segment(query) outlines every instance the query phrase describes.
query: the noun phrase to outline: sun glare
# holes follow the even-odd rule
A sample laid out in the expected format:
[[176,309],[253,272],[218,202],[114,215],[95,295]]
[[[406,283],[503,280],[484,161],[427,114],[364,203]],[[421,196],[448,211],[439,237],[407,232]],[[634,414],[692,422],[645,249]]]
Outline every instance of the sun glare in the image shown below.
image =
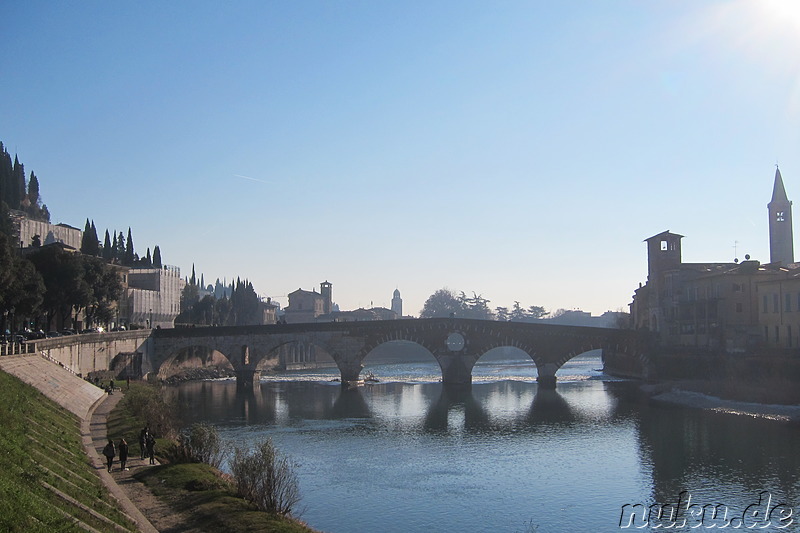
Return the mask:
[[764,14],[764,16],[770,18],[778,31],[784,31],[791,32],[795,39],[800,40],[800,1],[796,0],[762,0],[751,2],[753,6]]

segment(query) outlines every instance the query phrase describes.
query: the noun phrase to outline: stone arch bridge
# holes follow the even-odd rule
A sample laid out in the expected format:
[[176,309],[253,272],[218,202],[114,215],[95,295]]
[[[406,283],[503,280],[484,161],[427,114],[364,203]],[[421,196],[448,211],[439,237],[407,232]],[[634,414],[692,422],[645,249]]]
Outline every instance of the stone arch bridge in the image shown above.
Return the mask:
[[357,381],[365,359],[372,350],[383,343],[400,340],[414,342],[428,350],[441,367],[443,384],[470,384],[472,379],[472,368],[480,357],[491,349],[502,347],[516,347],[527,353],[537,366],[539,386],[555,388],[557,370],[572,357],[591,350],[598,349],[640,358],[645,349],[643,339],[633,331],[617,329],[516,322],[504,322],[456,318],[434,318],[383,321],[290,324],[258,326],[178,328],[152,330],[147,371],[155,373],[185,348],[200,347],[218,351],[230,361],[237,375],[238,384],[251,387],[254,379],[258,379],[258,367],[261,362],[274,356],[282,346],[300,343],[318,346],[331,355],[341,373],[342,383]]

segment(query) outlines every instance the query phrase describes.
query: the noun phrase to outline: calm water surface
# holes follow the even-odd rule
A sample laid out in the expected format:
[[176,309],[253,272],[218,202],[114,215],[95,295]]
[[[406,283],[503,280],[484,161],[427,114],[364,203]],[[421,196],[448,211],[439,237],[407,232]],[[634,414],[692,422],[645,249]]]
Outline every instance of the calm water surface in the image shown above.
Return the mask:
[[[681,408],[655,406],[637,399],[630,384],[603,377],[598,357],[578,357],[560,369],[557,391],[539,390],[531,361],[492,361],[476,365],[472,390],[450,390],[437,381],[441,375],[435,362],[367,366],[382,382],[346,391],[330,380],[339,374],[333,369],[290,373],[266,378],[252,394],[237,393],[234,381],[192,382],[168,389],[167,394],[178,401],[185,422],[206,421],[216,425],[227,442],[247,445],[269,436],[281,450],[296,460],[305,510],[301,517],[314,527],[327,532],[494,531],[525,532],[618,531],[623,504],[675,503],[681,491],[690,491],[693,504],[722,504],[739,518],[748,505],[758,502],[760,491],[770,491],[773,505],[784,502],[796,511],[795,522],[782,531],[799,531],[800,487],[800,428],[783,422]],[[659,531],[652,522],[642,530]],[[780,531],[772,526],[759,531]]]

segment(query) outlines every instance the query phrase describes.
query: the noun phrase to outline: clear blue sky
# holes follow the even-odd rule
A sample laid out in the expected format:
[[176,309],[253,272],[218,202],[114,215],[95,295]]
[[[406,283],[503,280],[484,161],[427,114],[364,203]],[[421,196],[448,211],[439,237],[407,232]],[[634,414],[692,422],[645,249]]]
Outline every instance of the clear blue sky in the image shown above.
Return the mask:
[[101,231],[132,229],[137,253],[159,244],[165,261],[190,274],[193,262],[206,279],[249,277],[259,294],[280,298],[299,287],[309,290],[329,279],[341,309],[390,304],[393,289],[400,288],[407,313],[417,314],[428,296],[441,287],[482,294],[492,306],[541,305],[549,310],[579,308],[597,314],[626,307],[637,284],[647,279],[644,239],[667,229],[684,235],[684,261],[731,261],[735,252],[768,262],[767,210],[777,160],[791,200],[800,198],[800,1],[443,1],[65,2],[9,0],[0,5],[4,28],[0,35],[0,139],[38,178],[53,220],[81,227],[88,216]]

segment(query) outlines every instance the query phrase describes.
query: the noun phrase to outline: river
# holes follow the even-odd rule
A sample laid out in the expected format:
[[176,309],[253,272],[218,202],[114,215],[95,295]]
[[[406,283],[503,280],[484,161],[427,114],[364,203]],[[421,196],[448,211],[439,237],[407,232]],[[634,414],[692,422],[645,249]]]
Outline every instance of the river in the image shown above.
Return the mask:
[[[529,360],[481,361],[475,366],[472,389],[452,390],[439,383],[440,372],[435,362],[368,365],[381,382],[347,390],[331,380],[339,375],[336,369],[294,372],[265,377],[253,393],[238,393],[234,381],[191,382],[168,388],[166,394],[178,403],[183,422],[203,421],[216,425],[227,445],[251,445],[267,436],[296,462],[304,511],[300,517],[315,528],[329,532],[526,532],[619,531],[621,526],[655,532],[672,523],[687,531],[729,524],[728,530],[763,525],[762,531],[800,531],[795,511],[800,512],[800,428],[793,424],[766,419],[651,404],[635,393],[635,384],[602,375],[600,358],[592,355],[572,359],[559,371],[557,391],[539,390],[534,365]],[[672,519],[642,510],[656,504],[666,513],[674,506],[684,510]],[[717,516],[698,511],[703,506],[717,506]]]

